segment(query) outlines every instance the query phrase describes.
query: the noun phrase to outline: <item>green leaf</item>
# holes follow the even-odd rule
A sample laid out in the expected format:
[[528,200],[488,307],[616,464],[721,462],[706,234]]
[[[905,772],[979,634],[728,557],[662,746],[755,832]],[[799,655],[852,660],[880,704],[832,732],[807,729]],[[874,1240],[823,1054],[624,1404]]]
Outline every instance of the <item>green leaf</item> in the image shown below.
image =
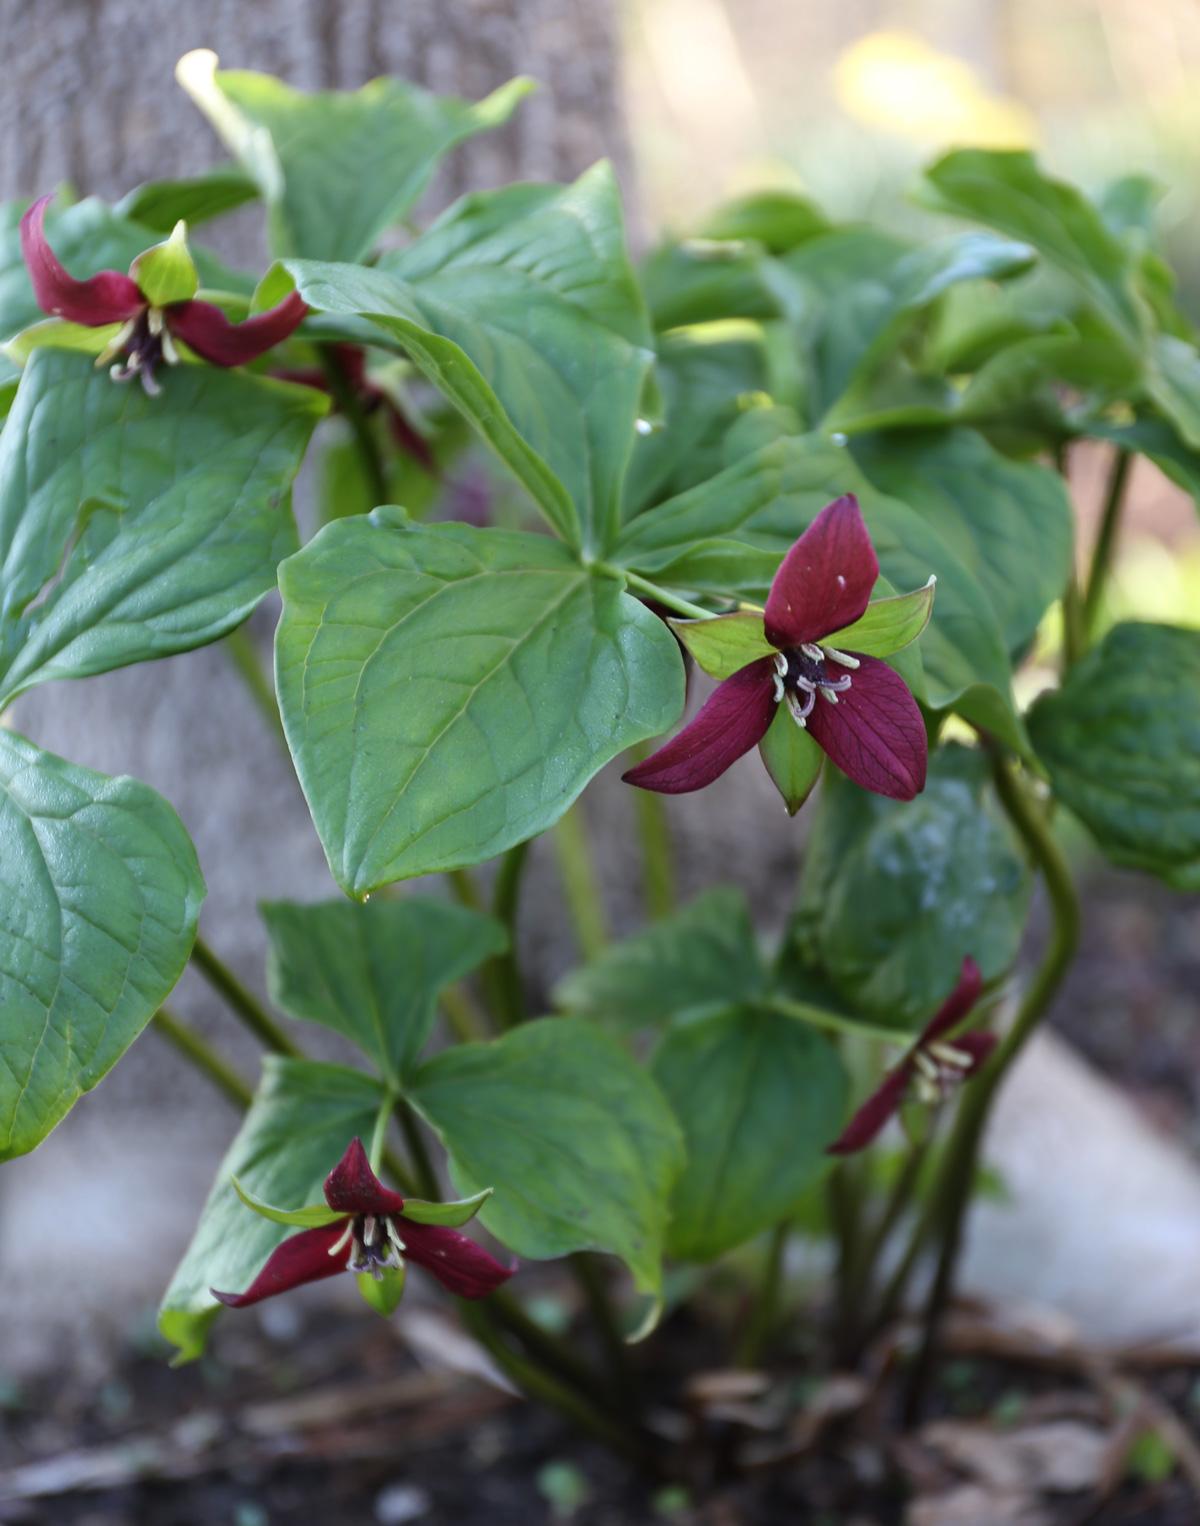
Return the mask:
[[772,285],[770,263],[762,249],[746,242],[693,239],[664,245],[649,256],[642,267],[642,280],[653,325],[660,332],[690,325],[706,324],[727,319],[771,319],[781,315],[780,299]]
[[887,657],[899,652],[921,636],[929,622],[933,609],[937,575],[932,574],[925,585],[911,592],[873,600],[860,619],[830,636],[829,641],[842,650],[869,655]]
[[180,652],[216,639],[241,622],[275,583],[275,565],[297,544],[289,491],[310,435],[327,402],[317,392],[207,367],[180,365],[163,378],[163,395],[150,399],[135,387],[115,385],[79,355],[45,350],[30,358],[0,444],[0,704],[48,678],[83,677],[127,664]]
[[199,287],[199,276],[188,246],[186,224],[182,220],[176,223],[169,238],[139,254],[130,268],[130,275],[137,283],[147,301],[153,306],[161,307],[194,298]]
[[100,355],[121,330],[123,325],[116,323],[97,326],[87,326],[52,317],[32,324],[15,335],[3,347],[3,355],[18,367],[23,367],[39,348],[62,349],[95,357]]
[[155,231],[169,232],[180,219],[194,226],[233,210],[258,196],[258,186],[247,174],[236,166],[226,164],[194,177],[147,182],[131,191],[113,207],[114,213]]
[[790,815],[795,816],[814,788],[821,770],[824,754],[808,732],[795,723],[786,705],[781,704],[759,746],[760,756]]
[[354,1137],[369,1139],[386,1094],[375,1080],[357,1071],[326,1063],[267,1055],[255,1099],[218,1170],[194,1235],[166,1292],[159,1314],[159,1328],[178,1349],[177,1363],[202,1355],[211,1323],[222,1309],[209,1290],[239,1291],[247,1287],[285,1236],[286,1227],[250,1210],[239,1197],[234,1177],[257,1202],[306,1203],[321,1196],[324,1180]]
[[265,1202],[244,1186],[234,1175],[232,1181],[234,1189],[242,1203],[255,1212],[272,1222],[293,1227],[324,1227],[347,1215],[331,1208],[323,1202],[292,1210],[281,1209]]
[[261,908],[270,943],[268,979],[272,1001],[294,1017],[322,1024],[352,1039],[371,1059],[395,1088],[416,1060],[432,1029],[438,993],[508,945],[504,928],[494,920],[464,908],[428,899],[409,898],[358,905],[339,900],[310,906],[286,902],[264,903]]
[[1192,343],[1170,335],[1158,335],[1153,342],[1146,392],[1152,402],[1176,429],[1186,445],[1193,449],[1200,449],[1200,354]]
[[832,431],[859,411],[853,394],[895,349],[916,318],[956,284],[981,279],[1005,279],[1027,268],[1035,256],[1029,246],[981,233],[958,234],[928,245],[915,246],[871,228],[846,228],[810,240],[780,262],[800,294],[798,322],[813,374],[813,419]]
[[277,636],[277,684],[289,746],[335,878],[346,892],[357,897],[391,881],[482,861],[545,829],[563,814],[597,770],[626,747],[670,728],[683,706],[682,666],[674,639],[662,622],[610,578],[593,575],[549,537],[452,525],[408,526],[395,510],[330,525],[279,570],[284,609]]
[[491,1197],[494,1189],[487,1187],[469,1197],[457,1201],[435,1202],[409,1198],[405,1200],[404,1217],[418,1223],[458,1228],[470,1221]]
[[745,610],[708,619],[669,619],[668,623],[701,669],[714,678],[724,679],[762,657],[775,654],[776,649],[766,640],[763,613],[757,610]]
[[1088,826],[1105,854],[1115,863],[1150,871],[1183,891],[1200,889],[1200,632],[1158,624],[1124,623],[1115,627],[1070,673],[1062,689],[1041,698],[1030,713],[1030,730],[1037,752],[1049,772],[1056,795]]
[[[126,271],[139,254],[155,243],[163,228],[130,220],[96,198],[90,198],[60,210],[54,205],[47,209],[46,232],[52,249],[74,277],[83,278],[102,270]],[[23,205],[10,202],[0,214],[0,339],[12,335],[45,317],[36,301],[20,249],[18,227]],[[208,252],[198,248],[193,251],[202,284],[209,288],[251,294],[254,280],[230,269]]]
[[812,238],[830,231],[831,225],[821,210],[809,199],[793,192],[782,190],[767,190],[742,196],[720,207],[707,218],[700,230],[702,237],[717,240],[753,240],[775,255],[785,254]]
[[205,886],[192,844],[172,807],[149,788],[129,778],[112,779],[71,764],[0,727],[0,1060],[0,1161],[33,1150],[83,1094],[99,1082],[147,1024],[183,972],[194,938]]
[[216,55],[203,49],[185,54],[176,69],[179,81],[260,190],[269,209],[272,240],[277,253],[333,260],[358,260],[367,254],[385,229],[401,220],[423,192],[440,158],[457,144],[478,133],[501,126],[533,85],[525,79],[514,79],[477,104],[432,94],[395,79],[377,79],[355,91],[301,92],[268,75],[242,70],[217,70]]
[[629,1028],[659,1024],[682,1014],[751,999],[763,989],[765,977],[744,895],[732,887],[720,887],[698,896],[686,906],[634,936],[607,947],[596,960],[571,972],[556,987],[553,998],[558,1007]]
[[805,862],[796,932],[806,956],[820,967],[843,1000],[877,1023],[906,1030],[920,1026],[954,988],[964,956],[974,957],[988,982],[1006,973],[1016,957],[1028,909],[1030,881],[1007,824],[990,802],[985,760],[977,753],[952,745],[932,754],[926,790],[916,800],[902,805],[862,791],[839,776],[830,775]]
[[495,1195],[481,1210],[481,1222],[517,1254],[540,1260],[590,1248],[614,1253],[626,1262],[640,1291],[658,1294],[670,1191],[684,1160],[678,1128],[654,1083],[614,1040],[580,1018],[548,1018],[526,1024],[492,1043],[460,1045],[433,1058],[416,1074],[408,1096],[447,1146],[453,1179],[464,1194],[494,1183]]
[[762,602],[782,556],[826,503],[848,491],[857,494],[885,577],[892,588],[918,588],[936,574],[938,595],[921,646],[929,704],[938,709],[951,706],[1024,752],[1028,746],[1013,708],[1009,659],[987,594],[944,539],[910,506],[880,492],[865,478],[848,451],[819,434],[777,440],[744,457],[710,481],[638,517],[626,527],[612,558],[661,584]]
[[1132,254],[1118,236],[1108,228],[1099,210],[1075,187],[1045,175],[1029,152],[968,149],[945,154],[926,173],[928,188],[923,200],[936,209],[979,222],[1032,244],[1046,260],[1068,276],[1109,329],[1114,340],[1129,356],[1140,356],[1145,331],[1145,313],[1134,291]]
[[765,1008],[744,1007],[671,1030],[655,1054],[652,1071],[684,1128],[688,1163],[675,1188],[667,1247],[671,1257],[709,1261],[788,1217],[800,1199],[830,1162],[824,1152],[841,1127],[846,1109],[847,1080],[837,1053],[825,1039],[795,1019]]
[[879,489],[909,504],[973,576],[993,609],[1007,652],[1018,655],[1029,645],[1048,607],[1061,596],[1074,563],[1074,515],[1069,495],[1060,474],[1037,464],[1013,461],[994,450],[980,434],[967,428],[883,435],[855,441],[853,454],[867,476]]
[[364,317],[402,346],[413,362],[473,424],[530,493],[556,531],[570,543],[603,549],[611,539],[650,355],[648,328],[625,252],[619,199],[610,167],[602,163],[570,187],[518,186],[466,198],[448,211],[421,239],[374,270],[290,260],[287,266],[307,303],[322,312]]

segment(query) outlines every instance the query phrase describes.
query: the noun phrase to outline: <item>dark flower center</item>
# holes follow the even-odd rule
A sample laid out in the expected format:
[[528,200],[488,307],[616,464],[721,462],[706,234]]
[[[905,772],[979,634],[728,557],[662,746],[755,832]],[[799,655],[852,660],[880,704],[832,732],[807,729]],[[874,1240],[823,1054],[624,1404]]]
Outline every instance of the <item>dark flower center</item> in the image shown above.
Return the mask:
[[401,1255],[405,1247],[392,1218],[382,1216],[360,1215],[353,1218],[350,1235],[351,1247],[347,1269],[356,1273],[368,1272],[378,1282],[386,1269],[399,1268],[402,1264]]
[[162,310],[146,306],[117,335],[108,353],[122,353],[125,360],[110,367],[110,376],[117,382],[128,382],[137,377],[148,395],[155,396],[161,391],[155,373],[162,362],[174,363],[176,357]]
[[859,666],[858,660],[846,654],[811,643],[806,643],[801,646],[780,651],[775,658],[776,684],[776,699],[787,703],[790,713],[799,726],[805,727],[819,697],[832,704],[838,703],[838,694],[852,687],[851,670]]

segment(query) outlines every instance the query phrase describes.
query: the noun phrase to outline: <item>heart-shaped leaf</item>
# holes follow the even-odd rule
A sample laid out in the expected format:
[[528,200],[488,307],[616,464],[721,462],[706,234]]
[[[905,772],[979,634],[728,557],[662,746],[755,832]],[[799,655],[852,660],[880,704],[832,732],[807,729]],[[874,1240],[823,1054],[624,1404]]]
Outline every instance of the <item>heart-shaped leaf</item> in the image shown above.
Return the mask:
[[0,1161],[33,1149],[81,1096],[97,1084],[140,1033],[183,972],[194,938],[205,887],[192,844],[173,809],[148,787],[128,778],[112,779],[71,764],[0,727],[0,1093]]

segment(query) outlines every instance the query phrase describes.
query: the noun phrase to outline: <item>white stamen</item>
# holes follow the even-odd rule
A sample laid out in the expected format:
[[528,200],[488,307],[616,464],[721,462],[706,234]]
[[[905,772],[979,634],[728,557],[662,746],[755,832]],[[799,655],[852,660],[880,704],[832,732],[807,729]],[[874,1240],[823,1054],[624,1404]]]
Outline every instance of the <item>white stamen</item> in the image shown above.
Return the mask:
[[389,1239],[397,1252],[401,1255],[406,1251],[406,1245],[399,1233],[393,1220],[389,1219],[385,1221],[386,1223],[386,1231]]
[[783,700],[785,691],[783,677],[778,673],[773,674],[774,698],[777,704]]
[[800,648],[803,654],[815,662],[822,662],[824,655],[823,649],[814,643],[803,643]]
[[824,656],[847,668],[855,670],[861,666],[859,659],[826,645],[823,649]]
[[823,697],[830,703],[836,705],[838,702],[838,695],[836,691],[828,685],[820,685],[820,691]]
[[335,1244],[328,1249],[328,1256],[333,1257],[343,1250],[351,1239],[353,1234],[353,1220],[348,1218],[344,1231]]
[[136,320],[131,319],[125,322],[96,358],[95,367],[101,368],[113,360],[123,349],[133,335]]
[[374,1215],[366,1215],[363,1222],[363,1243],[368,1247],[373,1246],[377,1237],[377,1221]]
[[947,1042],[938,1041],[928,1046],[928,1052],[944,1065],[954,1069],[969,1070],[975,1062],[973,1056]]
[[162,310],[156,307],[150,307],[147,311],[147,325],[150,335],[157,337],[163,331],[164,323],[164,318]]
[[814,694],[817,688],[817,684],[802,675],[798,675],[795,679],[796,684],[807,693]]
[[940,1081],[940,1072],[935,1060],[925,1050],[918,1048],[913,1054],[913,1062],[919,1073],[935,1084]]
[[787,659],[784,653],[778,652],[774,659],[774,664],[776,672],[781,676],[786,676],[787,670]]
[[175,365],[179,363],[179,354],[169,329],[164,326],[161,336],[161,343],[163,359],[169,365]]

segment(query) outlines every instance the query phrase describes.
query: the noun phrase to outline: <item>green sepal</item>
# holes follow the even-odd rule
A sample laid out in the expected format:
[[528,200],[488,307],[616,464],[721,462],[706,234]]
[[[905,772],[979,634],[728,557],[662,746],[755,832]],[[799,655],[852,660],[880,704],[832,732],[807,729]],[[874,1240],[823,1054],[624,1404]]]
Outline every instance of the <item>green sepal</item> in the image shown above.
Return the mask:
[[837,649],[871,656],[886,657],[908,646],[920,636],[928,624],[932,610],[937,576],[932,574],[924,586],[911,592],[871,602],[859,620],[826,638]]
[[417,1223],[457,1228],[469,1222],[493,1193],[494,1188],[488,1187],[469,1197],[457,1201],[436,1202],[406,1198],[402,1217]]
[[356,1275],[358,1290],[364,1301],[376,1312],[385,1317],[393,1314],[403,1297],[406,1280],[406,1268],[403,1264],[397,1268],[386,1268],[377,1279],[370,1273],[360,1273]]
[[765,656],[773,655],[776,649],[766,640],[762,611],[747,610],[705,619],[668,619],[669,625],[704,672],[717,679],[726,679],[749,664]]
[[786,704],[779,704],[773,720],[759,745],[760,756],[787,809],[789,816],[795,816],[810,794],[819,777],[824,755],[812,737],[794,721]]
[[16,365],[23,366],[37,349],[54,348],[95,355],[99,355],[120,332],[122,325],[115,323],[93,327],[74,323],[60,318],[51,317],[30,325],[16,334],[3,345],[2,353]]
[[314,1204],[295,1210],[285,1210],[272,1206],[256,1196],[242,1185],[236,1176],[231,1176],[230,1180],[238,1196],[245,1205],[264,1218],[280,1224],[308,1228],[323,1227],[348,1216],[332,1209],[325,1203]]
[[130,267],[130,274],[151,306],[163,307],[195,298],[200,283],[197,269],[187,244],[186,222],[177,221],[169,238],[138,255]]

